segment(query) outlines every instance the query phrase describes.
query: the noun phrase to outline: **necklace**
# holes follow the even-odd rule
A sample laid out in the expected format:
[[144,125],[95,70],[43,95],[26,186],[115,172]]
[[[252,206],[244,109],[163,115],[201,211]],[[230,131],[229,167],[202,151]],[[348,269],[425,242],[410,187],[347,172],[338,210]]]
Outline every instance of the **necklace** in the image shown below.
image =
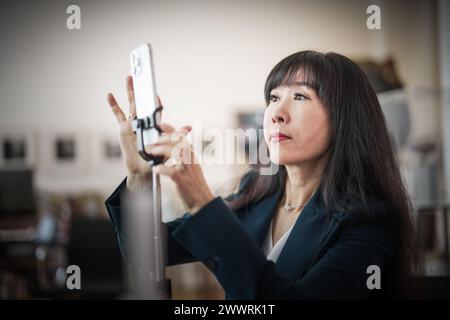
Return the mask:
[[291,205],[286,202],[283,206],[286,210],[291,211],[297,208],[301,208],[306,206],[306,203],[305,205],[301,205],[295,206]]
[[285,202],[283,206],[287,211],[291,211],[295,209],[299,209],[305,207],[308,203],[310,199],[311,199],[315,192],[313,192],[307,202],[304,204],[299,205],[295,206],[291,204],[290,204],[287,202]]

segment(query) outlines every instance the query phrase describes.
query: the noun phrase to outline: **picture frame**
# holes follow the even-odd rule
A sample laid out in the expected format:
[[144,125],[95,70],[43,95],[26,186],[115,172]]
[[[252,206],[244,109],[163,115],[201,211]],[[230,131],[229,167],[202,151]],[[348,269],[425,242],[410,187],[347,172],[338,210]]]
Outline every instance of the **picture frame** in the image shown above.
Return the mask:
[[46,175],[77,174],[82,173],[87,170],[89,166],[87,162],[89,137],[90,133],[82,128],[78,129],[54,128],[41,129],[39,135],[39,170]]
[[36,166],[36,128],[14,127],[3,126],[0,130],[0,166],[6,168],[12,167],[17,168],[32,168]]
[[103,130],[101,131],[96,131],[92,133],[90,152],[91,157],[90,158],[91,166],[92,170],[94,170],[99,173],[103,172],[106,173],[116,172],[120,168],[124,166],[123,163],[122,153],[120,147],[119,138],[118,133],[114,131]]

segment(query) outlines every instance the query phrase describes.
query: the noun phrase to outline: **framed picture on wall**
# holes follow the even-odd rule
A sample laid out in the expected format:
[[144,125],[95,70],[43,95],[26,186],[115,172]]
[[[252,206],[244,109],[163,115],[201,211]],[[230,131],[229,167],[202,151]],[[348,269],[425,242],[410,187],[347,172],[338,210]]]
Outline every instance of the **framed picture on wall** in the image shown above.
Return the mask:
[[39,168],[47,174],[77,174],[82,173],[88,169],[89,165],[87,162],[89,136],[90,135],[88,131],[81,129],[77,130],[60,128],[52,128],[50,129],[44,129],[40,130],[39,139]]
[[75,162],[77,157],[77,150],[76,137],[69,135],[65,136],[61,135],[56,137],[53,148],[55,154],[54,155],[55,159],[59,162]]
[[101,141],[101,150],[102,156],[104,161],[109,161],[116,162],[121,160],[122,159],[122,155],[119,141],[115,138],[104,136],[102,140]]
[[0,166],[4,167],[8,167],[12,166],[17,167],[34,167],[36,158],[36,143],[35,139],[37,130],[28,128],[21,128],[13,127],[15,128],[2,127],[0,130]]
[[113,131],[103,130],[101,131],[97,131],[92,133],[92,143],[90,147],[90,151],[92,163],[92,169],[97,172],[114,172],[118,169],[123,167],[122,155],[120,147],[119,138],[117,132]]

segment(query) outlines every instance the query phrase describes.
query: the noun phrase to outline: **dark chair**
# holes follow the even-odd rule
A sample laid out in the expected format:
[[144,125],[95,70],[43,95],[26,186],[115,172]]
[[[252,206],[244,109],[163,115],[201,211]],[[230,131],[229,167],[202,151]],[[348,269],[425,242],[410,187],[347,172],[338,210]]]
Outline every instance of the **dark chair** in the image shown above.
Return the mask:
[[67,253],[68,265],[76,265],[80,267],[81,271],[81,286],[80,295],[84,298],[114,298],[122,292],[123,286],[122,259],[115,232],[110,221],[101,219],[76,218],[72,222],[70,237],[67,249]]

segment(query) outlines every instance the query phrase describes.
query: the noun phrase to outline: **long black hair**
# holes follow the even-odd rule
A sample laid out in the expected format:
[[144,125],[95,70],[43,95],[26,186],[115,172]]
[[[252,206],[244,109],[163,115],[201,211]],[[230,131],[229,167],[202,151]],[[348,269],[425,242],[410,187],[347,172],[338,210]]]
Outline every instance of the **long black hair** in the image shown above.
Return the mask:
[[[314,89],[318,97],[330,116],[331,130],[332,134],[329,149],[329,159],[324,170],[319,188],[320,197],[326,208],[338,208],[346,212],[354,211],[358,208],[369,208],[373,199],[389,204],[389,218],[395,222],[395,232],[397,239],[395,268],[397,274],[407,275],[415,268],[417,259],[415,229],[412,206],[403,183],[392,138],[388,132],[385,119],[377,97],[362,69],[347,57],[333,52],[323,53],[312,51],[300,51],[281,60],[271,71],[266,81],[264,91],[266,105],[269,105],[269,96],[272,90],[280,86],[290,86],[297,80],[299,75]],[[248,174],[254,178],[241,190],[240,196],[229,202],[231,208],[236,209],[252,202],[256,202],[280,189],[284,189],[286,178],[286,168],[281,164],[275,175],[259,175],[257,169],[252,169]],[[360,210],[369,216],[378,214],[377,210]]]

